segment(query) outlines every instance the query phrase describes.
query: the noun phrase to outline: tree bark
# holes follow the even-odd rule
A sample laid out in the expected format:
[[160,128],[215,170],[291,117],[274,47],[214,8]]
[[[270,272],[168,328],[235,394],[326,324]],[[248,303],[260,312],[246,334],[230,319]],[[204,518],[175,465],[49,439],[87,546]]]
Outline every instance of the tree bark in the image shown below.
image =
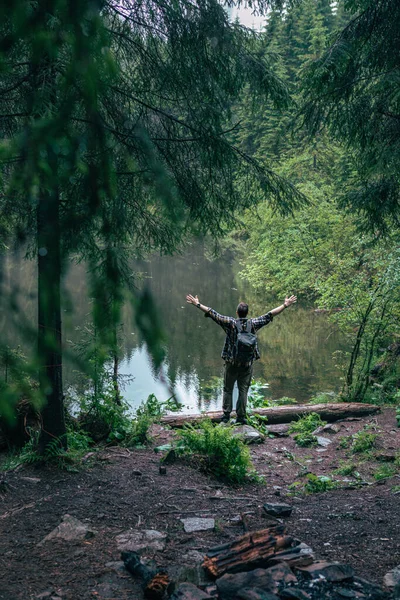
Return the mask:
[[42,419],[42,427],[38,450],[43,453],[46,447],[51,441],[61,437],[60,443],[65,449],[67,444],[64,410],[62,375],[62,353],[61,346],[62,342],[61,325],[61,298],[60,294],[61,278],[60,218],[59,211],[60,200],[57,182],[57,158],[48,143],[47,150],[53,185],[47,189],[41,189],[37,210],[38,279],[38,345],[39,377],[40,389],[45,403],[41,413]]
[[[352,403],[305,405],[297,405],[263,408],[254,410],[253,414],[268,417],[267,424],[275,424],[288,423],[298,419],[304,415],[314,412],[319,414],[323,420],[330,422],[351,417],[361,417],[379,412],[379,407],[370,404]],[[202,414],[184,415],[171,415],[165,416],[161,419],[161,423],[176,429],[187,423],[192,424],[197,424],[206,418],[210,418],[214,422],[219,422],[223,415],[222,411],[216,411]]]

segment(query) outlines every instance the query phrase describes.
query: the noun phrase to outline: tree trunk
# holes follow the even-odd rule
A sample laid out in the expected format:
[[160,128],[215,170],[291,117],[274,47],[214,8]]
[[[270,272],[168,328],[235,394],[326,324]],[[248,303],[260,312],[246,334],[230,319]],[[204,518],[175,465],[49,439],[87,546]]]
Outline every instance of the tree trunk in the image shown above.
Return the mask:
[[42,410],[42,428],[39,445],[39,449],[42,453],[50,441],[63,436],[59,443],[66,447],[66,432],[64,410],[62,378],[61,323],[61,300],[60,296],[61,272],[60,227],[59,212],[59,193],[57,185],[57,158],[48,144],[47,151],[53,186],[41,190],[37,210],[38,273],[38,340],[39,376],[40,388],[45,404]]
[[[284,406],[256,409],[253,413],[255,416],[259,415],[268,417],[267,424],[273,424],[288,423],[298,419],[304,415],[314,412],[319,414],[323,420],[330,422],[351,417],[361,417],[375,413],[381,410],[377,406],[368,404],[354,403],[339,403],[335,404],[301,405]],[[208,412],[201,415],[197,414],[187,415],[171,415],[165,416],[161,419],[161,423],[174,428],[182,427],[186,423],[193,424],[197,424],[206,418],[210,418],[214,422],[219,422],[224,413],[219,412]]]

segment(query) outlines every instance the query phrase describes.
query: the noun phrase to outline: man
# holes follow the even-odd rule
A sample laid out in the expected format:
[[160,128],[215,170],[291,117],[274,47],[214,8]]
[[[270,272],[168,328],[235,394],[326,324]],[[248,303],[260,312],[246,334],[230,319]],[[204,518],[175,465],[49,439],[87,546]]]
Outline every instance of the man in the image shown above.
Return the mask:
[[[221,315],[211,308],[200,303],[198,297],[188,294],[186,298],[187,302],[196,306],[204,313],[206,317],[210,317],[223,328],[226,333],[225,343],[221,356],[225,361],[223,396],[223,413],[222,422],[229,422],[232,405],[232,398],[233,388],[236,381],[238,386],[239,394],[236,409],[237,418],[236,422],[240,424],[246,424],[246,411],[248,390],[251,383],[253,366],[253,361],[259,359],[260,355],[255,334],[260,329],[272,321],[274,317],[297,301],[297,296],[286,297],[283,304],[263,315],[252,319],[247,319],[248,305],[242,301],[238,306],[236,312],[238,320],[228,316]],[[245,333],[250,342],[246,351],[248,355],[239,352],[239,344],[244,337]],[[238,355],[247,357],[244,362],[237,359]]]

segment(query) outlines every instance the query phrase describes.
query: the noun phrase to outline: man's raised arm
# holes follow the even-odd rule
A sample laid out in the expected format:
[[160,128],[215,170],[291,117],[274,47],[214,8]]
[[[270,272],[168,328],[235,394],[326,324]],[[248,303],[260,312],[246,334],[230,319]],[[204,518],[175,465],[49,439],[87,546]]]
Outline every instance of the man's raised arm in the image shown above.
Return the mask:
[[286,308],[293,304],[297,301],[297,297],[293,295],[289,297],[286,297],[284,303],[281,305],[270,311],[269,311],[272,316],[278,315],[280,313]]
[[195,296],[190,295],[192,294],[188,294],[186,297],[187,302],[196,306],[205,313],[209,311],[209,307],[206,306],[200,303],[197,295]]

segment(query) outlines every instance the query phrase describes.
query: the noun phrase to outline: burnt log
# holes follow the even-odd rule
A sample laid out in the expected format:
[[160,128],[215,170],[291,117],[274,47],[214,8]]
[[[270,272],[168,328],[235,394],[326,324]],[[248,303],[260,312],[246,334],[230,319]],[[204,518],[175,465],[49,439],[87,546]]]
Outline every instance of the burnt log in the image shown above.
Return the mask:
[[[314,412],[319,414],[322,420],[330,422],[353,417],[364,417],[379,412],[380,408],[374,405],[359,403],[331,403],[327,404],[307,405],[294,405],[273,407],[256,409],[252,414],[257,417],[259,415],[267,418],[267,424],[280,424],[287,423],[297,420],[303,416]],[[214,422],[219,422],[224,414],[220,411],[213,411],[201,414],[183,415],[169,415],[162,417],[161,424],[167,425],[173,428],[178,428],[182,427],[186,424],[197,424],[206,418],[210,419]]]
[[165,593],[171,582],[167,573],[163,570],[158,570],[150,568],[144,563],[142,562],[138,553],[134,552],[122,552],[121,557],[127,570],[136,577],[142,580],[144,593],[144,596],[150,600],[160,600],[164,597]]
[[259,568],[267,567],[269,561],[277,552],[290,548],[293,542],[293,538],[286,535],[286,528],[282,525],[277,525],[270,528],[248,533],[229,543],[213,548],[207,553],[202,566],[214,578],[220,577],[226,573],[234,573],[250,571]]

